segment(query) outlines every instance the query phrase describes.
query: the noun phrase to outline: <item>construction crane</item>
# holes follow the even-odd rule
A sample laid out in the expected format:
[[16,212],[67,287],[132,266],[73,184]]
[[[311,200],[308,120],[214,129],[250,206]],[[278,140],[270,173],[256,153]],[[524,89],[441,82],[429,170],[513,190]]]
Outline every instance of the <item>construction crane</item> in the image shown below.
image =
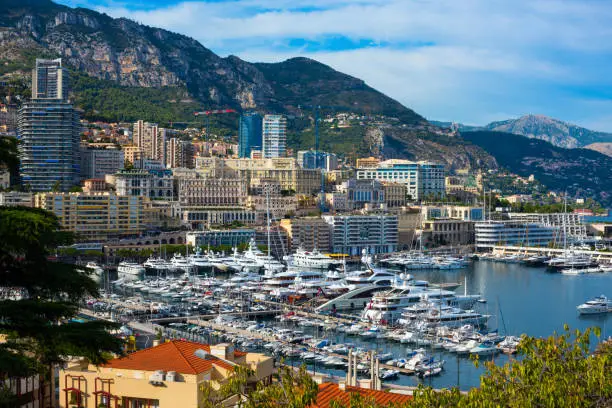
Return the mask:
[[320,142],[319,129],[319,113],[321,109],[348,109],[347,107],[339,106],[315,105],[298,105],[298,109],[307,108],[312,109],[314,118],[315,134],[315,144],[314,148],[315,158],[315,163],[316,167],[321,169],[320,201],[320,209],[323,213],[325,209],[324,196],[325,198],[325,163],[319,163],[320,158],[319,149]]
[[210,116],[213,115],[222,114],[237,113],[237,111],[233,109],[216,109],[214,110],[208,110],[204,111],[194,112],[194,116],[198,117],[202,115],[206,116],[206,123],[205,130],[206,138],[207,140],[209,136],[208,129],[209,131]]

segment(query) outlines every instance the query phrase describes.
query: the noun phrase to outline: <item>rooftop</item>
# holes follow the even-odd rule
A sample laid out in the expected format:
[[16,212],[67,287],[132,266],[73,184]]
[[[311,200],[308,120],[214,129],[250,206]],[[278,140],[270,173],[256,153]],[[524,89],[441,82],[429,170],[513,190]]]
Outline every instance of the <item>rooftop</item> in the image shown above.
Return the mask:
[[[154,371],[158,370],[169,371],[173,371],[183,374],[198,374],[209,371],[213,364],[225,369],[232,369],[233,365],[229,362],[211,355],[204,359],[197,357],[194,353],[200,349],[210,354],[210,346],[205,344],[180,340],[173,340],[154,347],[141,350],[123,357],[110,360],[104,367],[131,370]],[[234,354],[236,358],[247,354],[236,350]]]
[[350,403],[351,394],[356,393],[367,399],[373,399],[377,404],[386,405],[393,403],[399,404],[409,402],[412,398],[411,396],[384,391],[372,390],[358,387],[346,386],[345,390],[341,390],[338,384],[332,383],[324,383],[319,385],[319,390],[316,403],[312,408],[329,408],[332,401],[337,401],[348,407]]

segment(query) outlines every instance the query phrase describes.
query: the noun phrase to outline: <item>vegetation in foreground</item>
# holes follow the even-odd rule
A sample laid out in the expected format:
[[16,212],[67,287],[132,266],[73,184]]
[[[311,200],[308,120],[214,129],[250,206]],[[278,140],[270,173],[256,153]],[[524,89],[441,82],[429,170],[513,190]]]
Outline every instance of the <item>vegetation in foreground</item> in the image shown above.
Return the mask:
[[[518,348],[518,356],[503,366],[498,366],[491,362],[482,363],[475,359],[475,365],[484,364],[485,370],[479,387],[462,394],[457,388],[436,391],[429,387],[419,386],[410,403],[385,405],[394,408],[475,407],[591,407],[602,408],[612,406],[612,342],[608,341],[600,344],[595,353],[590,353],[591,337],[600,338],[600,330],[596,328],[572,332],[567,326],[561,335],[556,334],[546,338],[536,338],[524,336]],[[308,374],[304,366],[297,372],[291,367],[283,366],[272,385],[259,384],[253,389],[247,389],[246,384],[250,373],[248,369],[239,368],[225,385],[217,392],[206,386],[203,393],[206,408],[225,407],[229,402],[243,408],[267,408],[278,407],[305,408],[316,404],[317,385]],[[383,408],[375,400],[353,393],[348,404],[332,400],[332,408]]]

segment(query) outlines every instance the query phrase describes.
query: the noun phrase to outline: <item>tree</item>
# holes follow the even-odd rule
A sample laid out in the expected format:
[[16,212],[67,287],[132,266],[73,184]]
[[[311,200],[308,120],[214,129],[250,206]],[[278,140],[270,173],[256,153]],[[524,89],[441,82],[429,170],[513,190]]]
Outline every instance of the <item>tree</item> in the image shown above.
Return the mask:
[[[583,332],[576,330],[573,334],[566,325],[564,333],[546,338],[523,337],[518,347],[518,358],[514,359],[502,366],[498,366],[493,362],[485,362],[486,372],[481,378],[480,387],[472,389],[466,394],[460,394],[457,389],[445,390],[436,393],[430,388],[421,387],[414,393],[414,402],[410,407],[440,407],[444,406],[475,407],[609,407],[612,403],[612,349],[609,345],[602,347],[594,355],[589,351],[590,339],[593,334],[598,338],[600,334],[599,329],[588,329]],[[475,365],[481,364],[476,360]]]
[[232,374],[219,390],[215,390],[207,383],[201,387],[201,400],[205,408],[219,408],[229,406],[237,406],[241,408],[276,408],[280,407],[297,408],[306,408],[315,403],[318,392],[318,386],[308,373],[304,365],[297,372],[291,367],[282,365],[271,384],[265,384],[261,381],[256,383],[254,387],[249,384],[249,380],[254,373],[251,369],[236,365]]
[[[0,300],[0,334],[4,335],[6,341],[0,345],[0,379],[40,374],[43,382],[48,381],[52,367],[63,363],[71,356],[85,357],[94,364],[104,363],[109,352],[121,353],[121,341],[110,334],[108,330],[118,328],[116,324],[100,321],[82,323],[70,321],[77,314],[79,305],[85,297],[98,295],[97,285],[86,273],[73,265],[49,261],[48,257],[57,246],[70,244],[72,235],[60,230],[59,220],[52,214],[40,209],[20,207],[0,207],[0,287],[5,289]],[[7,296],[8,288],[14,289],[12,296]]]

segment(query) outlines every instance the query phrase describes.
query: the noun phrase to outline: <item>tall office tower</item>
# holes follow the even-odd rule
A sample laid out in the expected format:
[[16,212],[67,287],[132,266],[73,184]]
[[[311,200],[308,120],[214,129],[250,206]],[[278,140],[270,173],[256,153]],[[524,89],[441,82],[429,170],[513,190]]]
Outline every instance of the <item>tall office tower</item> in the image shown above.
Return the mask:
[[286,124],[287,126],[286,118],[282,115],[264,115],[262,131],[263,147],[263,158],[271,158],[286,157]]
[[36,60],[36,67],[33,71],[33,95],[32,100],[23,104],[18,113],[17,135],[20,140],[20,173],[23,183],[33,191],[48,191],[55,189],[66,191],[79,182],[80,172],[80,129],[79,116],[71,104],[67,102],[66,84],[68,79],[66,73],[61,67],[61,60]]
[[139,120],[134,123],[133,136],[133,143],[142,150],[142,156],[147,159],[151,159],[165,163],[166,135],[166,130],[163,128],[159,128],[157,124]]
[[36,66],[33,70],[32,93],[32,99],[43,99],[68,100],[68,76],[66,71],[62,66],[61,59],[55,59],[51,60],[45,59],[36,59]]
[[262,128],[263,124],[261,115],[255,112],[248,112],[241,115],[239,126],[239,158],[249,158],[252,150],[260,150],[262,147]]

